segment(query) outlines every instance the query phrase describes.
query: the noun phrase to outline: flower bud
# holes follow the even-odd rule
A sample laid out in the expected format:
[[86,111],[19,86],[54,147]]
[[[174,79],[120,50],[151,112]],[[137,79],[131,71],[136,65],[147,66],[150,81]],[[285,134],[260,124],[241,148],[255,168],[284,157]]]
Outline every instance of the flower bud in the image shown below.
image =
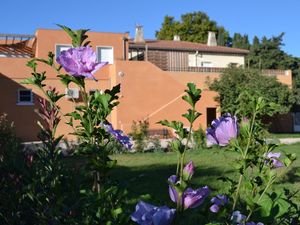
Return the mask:
[[184,167],[183,172],[183,178],[185,181],[189,181],[192,177],[194,173],[195,168],[193,162],[191,161]]

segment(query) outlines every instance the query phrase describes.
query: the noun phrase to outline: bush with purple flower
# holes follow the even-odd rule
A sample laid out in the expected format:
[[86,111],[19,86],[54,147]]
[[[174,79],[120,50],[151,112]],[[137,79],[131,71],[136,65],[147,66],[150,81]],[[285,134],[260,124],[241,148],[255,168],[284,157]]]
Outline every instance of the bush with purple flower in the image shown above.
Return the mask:
[[266,154],[267,162],[271,162],[270,163],[273,168],[279,168],[284,166],[284,165],[280,160],[279,162],[280,155],[281,157],[281,153],[280,152],[274,153],[270,152]]
[[238,133],[238,129],[237,118],[236,116],[232,116],[229,114],[225,114],[225,115],[213,121],[210,128],[207,128],[206,132],[207,142],[207,146],[209,147],[213,145],[225,146],[229,144],[230,140],[237,137]]
[[136,210],[135,212],[131,214],[131,219],[138,224],[143,225],[171,225],[173,220],[174,220],[176,210],[174,209],[170,209],[169,207],[165,206],[157,207],[142,201],[140,201],[136,206]]
[[125,135],[124,135],[123,131],[119,130],[115,130],[111,124],[107,122],[108,123],[103,123],[102,125],[106,131],[112,135],[116,140],[122,144],[125,148],[130,149],[131,149],[133,144],[132,141],[129,136]]
[[[64,26],[59,26],[69,34],[72,39],[73,47],[61,53],[56,60],[59,65],[55,64],[54,54],[50,52],[48,60],[40,59],[33,59],[28,64],[33,70],[32,77],[25,80],[24,84],[31,84],[42,90],[46,99],[42,100],[43,119],[47,126],[40,125],[42,129],[41,136],[44,145],[42,151],[43,158],[35,157],[34,163],[38,165],[36,173],[38,182],[45,182],[38,186],[33,185],[33,192],[28,194],[33,207],[37,205],[42,208],[35,211],[41,212],[38,224],[54,223],[59,224],[130,224],[129,220],[141,225],[202,224],[218,224],[251,225],[275,224],[283,220],[287,224],[292,224],[299,219],[299,211],[288,196],[279,191],[273,191],[272,185],[279,180],[295,159],[295,155],[287,153],[284,159],[281,152],[274,152],[276,145],[268,143],[264,135],[265,131],[259,117],[264,113],[272,108],[261,98],[254,98],[249,100],[248,105],[252,112],[242,116],[237,112],[233,114],[245,119],[239,122],[238,117],[227,113],[212,122],[212,126],[206,130],[206,136],[207,146],[218,145],[236,153],[229,156],[235,158],[234,165],[230,165],[237,172],[231,177],[222,176],[218,179],[224,182],[224,187],[221,191],[205,185],[194,187],[192,180],[195,175],[195,166],[192,160],[186,163],[186,157],[193,143],[192,135],[201,113],[197,111],[197,104],[201,97],[201,90],[192,83],[188,83],[182,99],[189,105],[189,109],[182,115],[185,122],[162,120],[160,124],[174,130],[176,135],[170,143],[170,147],[176,154],[177,158],[176,171],[167,179],[165,192],[167,195],[167,184],[172,207],[168,207],[164,201],[159,207],[139,200],[134,212],[130,214],[134,210],[127,204],[132,201],[126,199],[126,190],[120,194],[122,187],[108,175],[111,169],[116,165],[116,160],[110,157],[111,152],[107,145],[115,139],[129,150],[132,146],[132,140],[121,131],[114,129],[107,119],[118,102],[119,85],[107,90],[102,93],[98,92],[91,94],[86,91],[85,82],[87,77],[95,80],[94,73],[108,63],[97,62],[96,55],[86,40],[86,30],[74,31]],[[66,88],[75,85],[79,88],[83,103],[75,106],[75,110],[62,116],[57,101],[65,95],[52,90],[46,90],[45,74],[37,71],[38,63],[44,63],[54,68]],[[80,157],[86,162],[80,162],[80,174],[73,168],[64,172],[61,157],[61,149],[57,146],[63,136],[56,137],[55,129],[62,117],[73,130],[72,135],[76,136],[80,143],[71,156]],[[69,197],[76,196],[76,200],[66,207],[69,202],[69,198],[61,198],[59,191],[63,191],[63,184],[75,181],[81,181],[77,186],[68,185],[69,189],[64,194]],[[224,194],[218,194],[207,201],[211,192]],[[63,209],[67,211],[67,215],[56,215]],[[38,193],[32,197],[36,190],[42,190],[48,194]],[[57,206],[51,206],[52,202],[57,202]],[[191,217],[192,223],[185,222]],[[285,189],[285,194],[293,195]],[[275,171],[279,166],[284,168]],[[67,74],[61,72],[62,67]],[[46,185],[48,190],[42,189]],[[243,213],[236,209],[242,209]],[[252,221],[263,221],[257,223]]]
[[76,77],[80,77],[82,76],[87,78],[91,78],[95,80],[96,80],[93,74],[102,67],[108,64],[108,62],[97,62],[97,58],[96,54],[91,47],[87,46],[85,47],[78,47],[67,49],[69,50],[62,51],[56,60],[69,74]]
[[216,196],[211,199],[211,203],[214,204],[210,207],[210,211],[214,213],[220,212],[219,211],[220,209],[229,203],[229,200],[227,196],[225,195],[218,194],[217,196]]

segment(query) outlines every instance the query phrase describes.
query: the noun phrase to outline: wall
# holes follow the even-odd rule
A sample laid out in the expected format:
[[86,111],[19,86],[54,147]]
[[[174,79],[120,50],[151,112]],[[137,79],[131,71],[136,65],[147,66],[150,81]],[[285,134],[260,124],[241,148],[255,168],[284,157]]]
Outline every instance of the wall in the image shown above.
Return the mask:
[[[189,60],[193,60],[195,64],[196,60],[195,52],[174,51],[154,50],[149,50],[146,54],[145,59],[151,62],[163,70],[174,71],[186,71],[190,69],[192,70],[197,65],[191,66]],[[220,54],[206,53],[199,53],[197,56],[197,62],[200,68],[201,62],[212,62],[211,67],[225,68],[231,63],[235,63],[238,65],[244,65],[244,55],[225,54],[219,53]]]
[[[36,31],[37,42],[36,51],[36,57],[43,58],[47,57],[49,51],[55,52],[55,46],[58,44],[71,44],[71,38],[62,30],[54,30],[40,29]],[[88,40],[91,41],[92,46],[95,51],[97,46],[113,46],[114,50],[114,57],[117,61],[123,59],[123,37],[127,37],[129,35],[126,33],[118,33],[88,32],[87,35],[89,36]]]
[[210,53],[212,54],[206,53],[199,53],[199,56],[196,58],[200,60],[200,62],[212,62],[211,67],[225,68],[226,67],[231,63],[236,63],[239,65],[244,65],[244,56],[242,55],[238,55],[220,54],[216,54]]
[[[116,71],[123,71],[125,75],[123,78],[117,77],[116,82],[121,83],[122,89],[120,104],[117,110],[117,127],[127,132],[130,132],[132,122],[140,120],[149,119],[151,129],[163,128],[161,125],[156,124],[158,121],[166,119],[171,120],[179,120],[184,121],[180,114],[185,113],[188,105],[181,98],[186,88],[186,83],[176,80],[173,73],[160,70],[159,68],[149,62],[131,61],[118,61],[116,64]],[[202,92],[201,101],[197,104],[197,108],[203,115],[196,121],[197,126],[201,125],[204,129],[206,126],[206,107],[219,108],[218,104],[214,101],[214,97],[216,97],[218,93],[206,90]],[[189,74],[185,74],[182,76],[188,78]],[[185,122],[186,127],[189,124]],[[201,80],[197,83],[200,84]]]
[[[37,125],[38,116],[35,112],[39,107],[38,98],[43,98],[44,96],[42,92],[31,85],[25,85],[21,84],[21,81],[31,76],[31,72],[29,68],[25,66],[28,60],[29,59],[1,58],[0,63],[0,96],[5,96],[1,98],[2,102],[0,106],[0,113],[7,113],[9,120],[14,121],[17,136],[21,138],[24,141],[33,141],[37,140],[37,134],[39,129]],[[111,81],[109,75],[109,71],[111,66],[107,66],[104,70],[104,68],[95,73],[95,77],[98,79],[98,83],[93,80],[86,80],[87,90],[98,89],[106,89],[111,87]],[[54,87],[61,93],[65,93],[65,87],[56,76],[53,72],[52,69],[44,66],[38,67],[38,71],[47,71],[47,75],[49,78],[46,83],[48,87]],[[34,105],[17,105],[17,89],[32,89],[34,94]],[[61,109],[61,115],[63,115],[74,110],[74,105],[72,101],[63,97],[59,102],[59,105]],[[62,116],[62,120],[58,129],[58,135],[63,134],[67,134],[73,131],[67,124],[66,126],[67,119]],[[67,138],[74,139],[75,137],[70,135],[66,135]],[[76,104],[82,104],[79,100]]]
[[[208,79],[218,79],[221,73],[187,72],[170,72],[162,70],[150,62],[134,61],[122,61],[124,53],[123,44],[123,38],[125,34],[102,33],[88,32],[91,42],[93,46],[114,46],[114,64],[106,66],[93,75],[100,81],[86,80],[88,90],[93,89],[105,89],[110,88],[115,85],[121,83],[121,93],[120,104],[112,113],[109,119],[115,127],[129,132],[133,121],[148,119],[152,128],[162,128],[157,122],[164,119],[173,120],[183,120],[181,116],[187,109],[187,105],[181,98],[186,88],[186,83],[193,82],[203,90],[201,99],[196,108],[203,114],[196,123],[199,126],[206,127],[206,108],[215,108],[219,109],[219,105],[214,100],[217,95],[216,92],[208,91],[206,83]],[[36,89],[31,86],[19,84],[22,80],[31,76],[31,70],[25,66],[29,59],[21,58],[0,58],[0,94],[2,97],[2,103],[0,106],[0,113],[4,112],[8,114],[9,119],[15,122],[17,135],[25,141],[30,141],[37,140],[36,136],[38,131],[37,123],[38,117],[34,111],[38,109],[37,98],[43,97],[41,91]],[[55,51],[55,44],[66,44],[70,43],[70,39],[63,31],[57,30],[38,30],[36,33],[36,57],[47,57],[48,51]],[[28,88],[33,89],[35,104],[32,106],[16,106],[17,92],[18,88]],[[64,94],[66,88],[60,83],[52,69],[44,65],[40,65],[38,70],[47,72],[48,79],[47,85],[53,87]],[[63,98],[59,103],[63,114],[74,110],[74,105],[70,100]],[[63,119],[58,130],[58,134],[67,134],[73,131],[65,123],[65,119]],[[276,74],[278,80],[291,86],[291,72],[284,75]],[[117,76],[120,71],[124,73],[124,77]],[[67,138],[74,139],[73,136],[68,135]]]

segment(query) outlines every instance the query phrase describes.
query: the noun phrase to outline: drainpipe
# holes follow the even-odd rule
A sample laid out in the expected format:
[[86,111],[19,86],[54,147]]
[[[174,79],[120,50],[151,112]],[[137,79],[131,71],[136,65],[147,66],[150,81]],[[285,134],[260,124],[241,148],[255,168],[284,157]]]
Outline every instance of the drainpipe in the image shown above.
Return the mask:
[[124,36],[123,39],[123,59],[125,62],[127,58],[126,53],[127,55],[126,48],[126,43],[128,40],[128,38]]
[[146,43],[145,48],[145,61],[148,61],[148,45]]

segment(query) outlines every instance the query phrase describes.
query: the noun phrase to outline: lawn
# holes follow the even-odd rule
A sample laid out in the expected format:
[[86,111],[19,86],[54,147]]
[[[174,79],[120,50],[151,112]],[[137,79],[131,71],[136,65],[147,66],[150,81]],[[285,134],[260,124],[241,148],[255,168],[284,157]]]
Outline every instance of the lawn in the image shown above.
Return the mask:
[[300,133],[270,133],[269,136],[271,138],[279,139],[282,138],[300,138]]
[[[171,203],[168,194],[168,187],[167,180],[169,176],[175,173],[176,169],[176,162],[177,158],[175,153],[166,153],[158,152],[156,153],[142,153],[115,155],[114,158],[118,160],[118,165],[112,175],[119,180],[121,186],[128,188],[130,198],[138,200],[142,194],[145,199],[151,198],[151,203],[162,204]],[[208,185],[213,191],[225,189],[226,185],[221,181],[216,178],[226,175],[234,176],[232,163],[235,153],[214,149],[203,149],[205,150],[189,151],[187,155],[187,161],[192,159],[197,168],[194,176],[193,183],[194,187]],[[282,181],[285,184],[277,184],[274,188],[284,187],[288,187],[296,190],[300,189],[300,144],[296,144],[292,145],[284,145],[279,147],[279,150],[289,153],[296,153],[298,158],[291,169],[285,174]],[[296,171],[297,174],[293,175]]]

